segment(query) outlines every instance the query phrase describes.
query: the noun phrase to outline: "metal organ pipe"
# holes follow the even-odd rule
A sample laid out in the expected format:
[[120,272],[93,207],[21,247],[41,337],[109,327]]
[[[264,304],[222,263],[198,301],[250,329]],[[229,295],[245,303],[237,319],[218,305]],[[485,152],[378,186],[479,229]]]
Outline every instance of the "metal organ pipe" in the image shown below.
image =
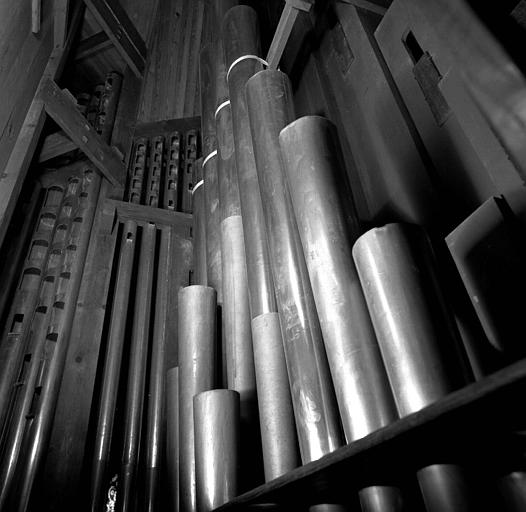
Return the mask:
[[[423,230],[417,226],[397,224],[389,224],[383,227],[371,230],[360,237],[353,248],[353,254],[399,413],[401,417],[417,411],[467,383],[466,374],[456,332],[442,297],[435,272],[431,248]],[[418,470],[417,476],[428,512],[463,512],[482,509],[469,487],[468,480],[461,467],[451,464],[435,464]]]
[[[294,119],[292,92],[286,75],[278,72],[266,72],[259,74],[247,83],[247,96],[257,169],[265,217],[275,285],[282,328],[288,373],[302,459],[304,463],[320,458],[343,444],[337,408],[313,297],[291,201],[278,148],[280,130]],[[264,82],[267,78],[272,79],[272,84]]]
[[166,378],[166,464],[167,476],[166,480],[169,494],[168,498],[170,508],[175,512],[179,512],[179,367],[175,367],[168,370]]
[[232,390],[218,389],[199,393],[194,398],[195,451],[196,485],[197,507],[198,512],[209,512],[222,505],[237,495],[237,490],[239,427],[239,394]]
[[214,289],[209,287],[195,285],[180,289],[179,296],[178,314],[179,383],[179,413],[180,421],[179,430],[180,434],[179,447],[180,451],[179,466],[179,489],[180,509],[186,512],[196,511],[195,464],[194,437],[193,398],[198,393],[212,389],[216,381],[215,375],[216,349],[215,341],[216,329],[216,293]]
[[194,184],[192,193],[193,233],[194,244],[193,248],[194,254],[194,267],[193,284],[207,285],[207,271],[206,248],[206,225],[204,197],[204,186],[202,164],[202,157],[196,161],[193,182]]

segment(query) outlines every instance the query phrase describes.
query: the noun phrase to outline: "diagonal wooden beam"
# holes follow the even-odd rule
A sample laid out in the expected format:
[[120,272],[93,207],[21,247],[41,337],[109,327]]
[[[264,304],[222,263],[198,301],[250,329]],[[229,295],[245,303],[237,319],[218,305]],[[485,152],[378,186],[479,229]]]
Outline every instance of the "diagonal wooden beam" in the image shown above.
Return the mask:
[[39,163],[45,162],[51,159],[65,154],[77,149],[77,145],[72,142],[70,138],[65,135],[61,130],[60,132],[53,133],[47,136],[44,140],[38,158]]
[[146,46],[143,40],[125,11],[117,0],[84,0],[84,1],[109,38],[126,62],[138,77],[142,77],[145,68],[146,54]]
[[108,48],[113,47],[113,43],[112,42],[104,31],[102,31],[95,34],[80,41],[76,50],[74,57],[75,61],[81,60],[96,54]]
[[68,18],[69,4],[69,0],[54,0],[54,48],[62,48],[65,43],[67,38]]
[[126,173],[125,166],[113,151],[101,138],[78,110],[68,94],[61,90],[53,80],[47,78],[40,90],[40,97],[43,102],[46,111],[71,139],[86,155],[105,177],[115,186],[122,186]]

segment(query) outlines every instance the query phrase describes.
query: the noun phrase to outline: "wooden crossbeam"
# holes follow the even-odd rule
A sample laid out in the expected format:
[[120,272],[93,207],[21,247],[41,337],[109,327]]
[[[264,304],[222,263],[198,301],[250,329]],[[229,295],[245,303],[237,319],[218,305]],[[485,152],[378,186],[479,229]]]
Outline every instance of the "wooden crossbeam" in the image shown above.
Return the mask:
[[78,110],[68,94],[61,90],[53,80],[47,79],[40,90],[40,97],[44,104],[46,111],[73,141],[86,155],[105,177],[115,186],[122,186],[125,175],[125,167],[118,157],[112,150],[101,138]]
[[54,44],[55,48],[59,48],[63,47],[66,41],[67,36],[68,18],[69,4],[69,0],[54,0]]
[[146,54],[146,45],[132,22],[125,11],[117,0],[83,0],[90,10],[120,54],[133,71],[138,77],[142,77],[145,68]]
[[278,66],[295,22],[300,10],[302,11],[309,12],[315,0],[308,1],[306,0],[287,0],[283,10],[271,44],[267,56],[267,61],[269,69],[276,69]]
[[387,8],[381,5],[379,5],[372,1],[366,0],[337,0],[337,2],[349,4],[362,9],[370,11],[383,16],[387,12]]
[[65,154],[77,149],[77,145],[71,141],[72,140],[61,131],[49,135],[45,138],[40,151],[38,159],[39,163],[45,162],[51,159]]
[[105,32],[101,31],[81,41],[78,46],[74,57],[76,61],[81,60],[94,55],[108,48],[113,47],[113,43]]

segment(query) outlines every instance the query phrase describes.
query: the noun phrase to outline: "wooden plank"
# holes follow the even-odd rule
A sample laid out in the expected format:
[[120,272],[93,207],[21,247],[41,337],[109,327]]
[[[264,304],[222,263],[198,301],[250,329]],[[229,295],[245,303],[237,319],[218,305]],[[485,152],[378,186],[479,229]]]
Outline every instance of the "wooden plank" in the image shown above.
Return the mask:
[[84,0],[90,10],[110,39],[125,61],[138,77],[142,77],[145,68],[146,54],[146,47],[145,43],[126,13],[117,0]]
[[277,69],[286,45],[291,33],[298,14],[298,9],[294,8],[290,3],[286,3],[281,16],[268,52],[266,60],[267,60],[269,69]]
[[45,138],[40,151],[38,159],[39,163],[45,162],[51,159],[77,149],[78,146],[72,142],[70,138],[65,135],[62,131],[57,132],[49,135]]
[[68,18],[69,4],[69,0],[54,0],[54,48],[62,48],[65,43],[67,38]]
[[337,2],[349,4],[375,13],[383,16],[387,12],[387,8],[370,1],[366,0],[337,0]]
[[478,463],[487,468],[506,459],[506,444],[512,441],[511,429],[524,419],[525,414],[521,407],[517,407],[526,391],[526,360],[522,360],[476,383],[466,386],[431,405],[367,436],[338,449],[316,461],[307,464],[235,498],[228,503],[216,509],[217,512],[248,509],[249,505],[259,503],[294,504],[295,509],[315,502],[321,495],[335,499],[344,499],[355,492],[368,480],[383,475],[399,476],[406,471],[410,473],[421,464],[429,464],[434,460],[469,460],[473,468]]
[[105,50],[105,49],[113,47],[113,43],[105,32],[101,31],[93,35],[82,40],[79,44],[76,51],[74,58],[75,62],[97,54]]
[[88,157],[105,177],[114,185],[118,186],[123,184],[126,173],[124,165],[113,151],[101,138],[87,122],[77,109],[73,101],[56,84],[53,80],[47,78],[40,90],[40,97],[44,103],[46,111],[74,142]]
[[163,133],[170,133],[176,131],[183,133],[192,129],[200,130],[201,117],[188,117],[190,118],[172,119],[142,123],[138,123],[135,128],[134,137],[149,137]]
[[200,110],[198,101],[196,105],[197,94],[199,91],[199,56],[201,44],[201,40],[204,18],[204,3],[199,1],[195,6],[197,16],[194,20],[192,33],[191,46],[191,51],[189,59],[189,68],[187,80],[187,86],[183,110],[183,117],[188,117],[198,114]]
[[31,31],[33,34],[37,34],[40,32],[41,24],[41,0],[32,0],[32,16]]

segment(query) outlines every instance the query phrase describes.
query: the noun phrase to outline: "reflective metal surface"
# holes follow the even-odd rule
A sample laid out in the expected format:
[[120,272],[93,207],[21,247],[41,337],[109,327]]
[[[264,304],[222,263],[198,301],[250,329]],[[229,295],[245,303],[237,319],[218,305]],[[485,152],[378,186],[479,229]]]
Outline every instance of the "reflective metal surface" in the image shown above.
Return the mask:
[[202,183],[196,188],[203,178],[202,165],[203,158],[199,158],[195,163],[193,180],[194,190],[192,196],[193,233],[194,268],[193,273],[192,284],[207,285],[206,232],[206,221],[204,197],[204,188]]
[[[262,64],[255,59],[246,59],[234,66],[228,77],[228,83],[232,112],[235,149],[244,233],[251,313],[252,319],[264,313],[275,312],[276,308],[266,237],[266,231],[254,157],[245,94],[245,84],[252,75],[262,69]],[[247,6],[236,6],[229,10],[223,18],[222,31],[226,66],[227,70],[238,58],[247,55],[257,55],[261,54],[258,23],[255,11]]]
[[265,476],[265,480],[269,481],[290,471],[300,464],[298,445],[291,398],[289,382],[285,360],[279,317],[279,313],[268,313],[252,319],[252,325],[255,366],[256,370],[257,392]]
[[[260,188],[264,211],[276,293],[284,342],[284,347],[301,454],[303,464],[317,459],[342,445],[343,440],[335,397],[316,310],[297,226],[279,151],[279,131],[294,119],[292,92],[286,76],[278,72],[264,71],[248,82],[246,92]],[[267,77],[278,78],[273,83],[260,82]]]
[[166,480],[168,500],[168,504],[171,510],[175,512],[179,512],[179,368],[175,367],[168,370],[166,377]]
[[198,512],[208,512],[220,506],[236,496],[238,489],[239,409],[239,394],[231,390],[213,390],[198,394],[194,398],[195,450],[195,459],[197,506]]
[[179,395],[179,489],[180,509],[185,512],[196,511],[195,466],[194,439],[193,397],[200,392],[213,389],[216,383],[215,367],[216,357],[216,293],[213,288],[195,285],[184,288],[179,291],[178,316]]

